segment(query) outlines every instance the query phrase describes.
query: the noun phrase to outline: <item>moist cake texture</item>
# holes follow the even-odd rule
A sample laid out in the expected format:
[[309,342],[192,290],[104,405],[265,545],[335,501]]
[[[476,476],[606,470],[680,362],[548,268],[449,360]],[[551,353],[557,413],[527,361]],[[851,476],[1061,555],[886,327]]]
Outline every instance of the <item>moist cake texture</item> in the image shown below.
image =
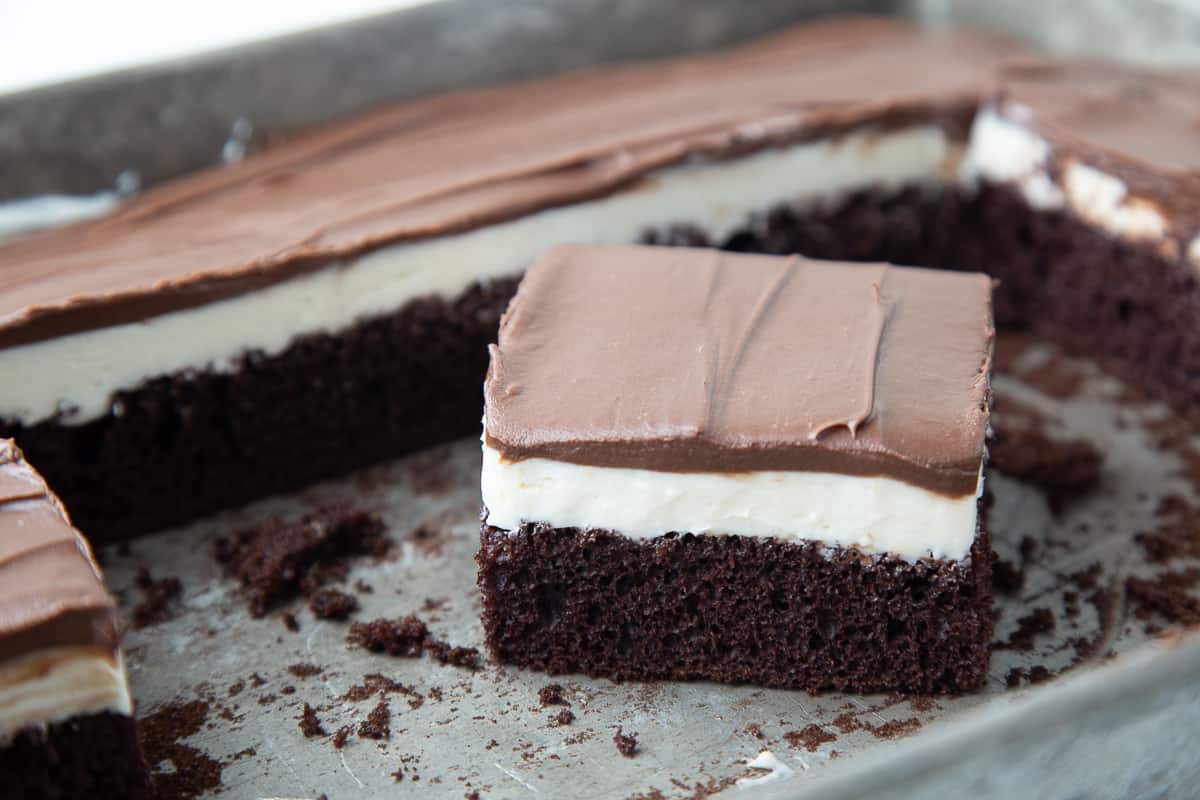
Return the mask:
[[[993,332],[986,275],[734,254],[714,250],[569,245],[549,251],[528,272],[501,324],[486,383],[480,582],[488,644],[500,659],[561,671],[574,669],[618,677],[707,677],[810,688],[967,690],[983,679],[990,626],[990,553],[976,511],[982,486]],[[701,636],[684,661],[670,659],[684,627],[704,621],[687,636]],[[819,619],[861,632],[863,654]],[[906,644],[890,649],[867,643],[889,629]]]
[[119,642],[120,622],[114,598],[108,594],[86,541],[72,527],[60,503],[10,440],[0,440],[0,766],[5,796],[33,799],[70,797],[115,798],[148,798],[147,774],[140,754]]

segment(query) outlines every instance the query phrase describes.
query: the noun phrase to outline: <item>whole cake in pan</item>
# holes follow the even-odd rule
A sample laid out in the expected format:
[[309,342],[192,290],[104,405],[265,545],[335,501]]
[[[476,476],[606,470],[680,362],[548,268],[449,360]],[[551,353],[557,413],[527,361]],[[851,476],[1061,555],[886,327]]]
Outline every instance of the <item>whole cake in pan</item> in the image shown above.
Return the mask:
[[986,451],[993,338],[990,278],[981,274],[677,248],[566,246],[552,250],[531,267],[504,318],[485,386],[481,546],[478,559],[486,642],[500,660],[560,672],[578,671],[617,678],[704,678],[808,689],[958,691],[979,687],[986,677],[991,636],[991,546],[978,512]]
[[313,134],[242,162],[147,192],[106,219],[29,237],[0,248],[0,375],[0,433],[15,437],[63,496],[82,527],[99,542],[154,529],[477,430],[488,343],[523,271],[546,246],[573,241],[631,243],[680,221],[699,227],[715,242],[738,241],[758,211],[863,191],[892,194],[951,174],[991,68],[1015,50],[1008,42],[970,34],[925,32],[899,23],[858,20],[801,27],[737,50],[670,62],[605,68],[547,80],[418,100]]

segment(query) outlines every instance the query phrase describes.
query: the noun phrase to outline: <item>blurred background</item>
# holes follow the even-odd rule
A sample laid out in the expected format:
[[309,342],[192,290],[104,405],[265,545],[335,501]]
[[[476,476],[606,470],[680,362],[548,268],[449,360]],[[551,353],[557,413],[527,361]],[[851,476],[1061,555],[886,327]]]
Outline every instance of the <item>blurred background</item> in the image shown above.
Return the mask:
[[[894,14],[918,18],[932,25],[960,24],[996,28],[1051,50],[1159,63],[1200,63],[1200,0],[627,0],[221,0],[170,2],[147,0],[51,0],[39,3],[0,0],[0,204],[0,231],[62,217],[102,213],[120,196],[191,170],[232,160],[307,126],[342,117],[383,102],[449,88],[529,77],[602,62],[652,57],[710,48],[758,35],[800,19],[834,13]],[[13,206],[12,200],[32,197],[40,201]]]

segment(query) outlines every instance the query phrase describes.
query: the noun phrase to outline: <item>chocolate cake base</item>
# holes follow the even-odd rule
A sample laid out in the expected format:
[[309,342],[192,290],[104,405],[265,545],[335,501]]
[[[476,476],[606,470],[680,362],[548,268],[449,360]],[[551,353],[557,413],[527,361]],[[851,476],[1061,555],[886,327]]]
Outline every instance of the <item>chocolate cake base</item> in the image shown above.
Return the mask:
[[139,749],[134,719],[125,715],[101,713],[74,718],[40,729],[23,730],[7,747],[0,747],[0,796],[25,800],[142,800],[151,796],[148,774]]
[[985,681],[992,633],[990,538],[980,530],[969,557],[958,562],[920,561],[864,556],[856,551],[752,537],[670,534],[650,540],[635,540],[604,530],[555,529],[543,524],[526,524],[512,533],[486,525],[482,523],[478,583],[483,595],[482,618],[487,645],[498,660],[553,673],[576,672],[615,679],[701,679],[818,691],[828,689],[857,692],[897,691],[949,693],[975,689]]
[[487,366],[487,344],[495,339],[499,318],[518,284],[516,278],[474,286],[455,301],[431,297],[411,302],[395,313],[366,321],[340,333],[307,335],[276,356],[249,353],[232,372],[183,372],[117,394],[112,414],[77,427],[52,420],[28,427],[0,420],[0,436],[15,438],[70,510],[73,521],[96,544],[128,538],[274,493],[285,491],[438,443],[477,433],[482,405],[480,385]]

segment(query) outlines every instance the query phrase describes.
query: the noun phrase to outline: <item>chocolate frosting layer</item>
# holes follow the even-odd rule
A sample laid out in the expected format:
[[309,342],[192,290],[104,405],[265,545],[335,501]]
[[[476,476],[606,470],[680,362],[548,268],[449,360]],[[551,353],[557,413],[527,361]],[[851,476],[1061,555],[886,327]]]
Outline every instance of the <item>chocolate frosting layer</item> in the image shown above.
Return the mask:
[[671,471],[725,472],[798,470],[892,477],[944,494],[975,494],[988,422],[993,334],[990,279],[979,274],[726,253],[703,249],[577,246],[553,248],[528,271],[503,321],[485,385],[485,440],[509,460],[540,457],[587,465]]
[[439,235],[609,193],[657,168],[695,157],[719,158],[867,124],[885,127],[935,120],[964,127],[997,63],[1017,51],[1007,40],[959,32],[927,31],[898,21],[851,19],[802,26],[737,49],[694,58],[601,69],[537,82],[437,96],[391,108],[317,133],[252,158],[149,192],[106,219],[32,236],[0,249],[0,348],[143,318],[245,292],[398,240]]
[[85,539],[72,527],[64,508],[11,440],[0,439],[0,662],[41,649],[64,646],[93,646],[115,651],[118,645],[120,626],[115,600],[105,589],[101,574]]
[[1075,157],[1125,181],[1132,195],[1152,201],[1166,215],[1175,233],[1187,239],[1200,231],[1200,68],[1177,67],[1169,71],[1084,60],[1054,60],[1046,59],[1021,59],[1005,65],[998,71],[1010,112],[1018,115],[1055,146],[1057,160]]

